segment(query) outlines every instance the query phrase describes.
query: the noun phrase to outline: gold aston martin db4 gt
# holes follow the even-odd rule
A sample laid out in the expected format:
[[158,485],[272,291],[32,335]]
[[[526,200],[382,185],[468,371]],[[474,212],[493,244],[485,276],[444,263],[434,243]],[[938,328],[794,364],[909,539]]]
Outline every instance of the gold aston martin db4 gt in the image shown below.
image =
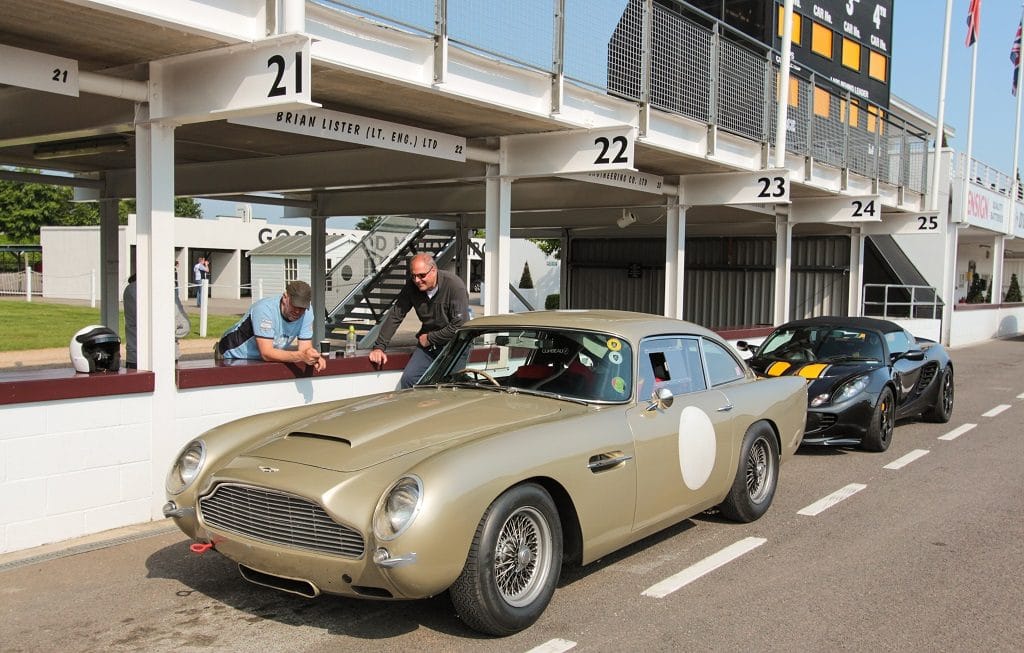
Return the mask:
[[512,634],[535,623],[551,599],[564,562],[585,564],[716,505],[727,518],[747,522],[763,516],[774,496],[781,462],[793,454],[803,435],[807,400],[805,380],[798,377],[758,379],[730,346],[711,331],[686,322],[651,315],[612,311],[550,311],[483,317],[464,324],[415,388],[259,414],[214,428],[186,445],[168,473],[165,511],[200,548],[210,547],[236,562],[247,581],[310,597],[323,593],[384,600],[425,598],[448,591],[459,616],[472,628],[494,635]]

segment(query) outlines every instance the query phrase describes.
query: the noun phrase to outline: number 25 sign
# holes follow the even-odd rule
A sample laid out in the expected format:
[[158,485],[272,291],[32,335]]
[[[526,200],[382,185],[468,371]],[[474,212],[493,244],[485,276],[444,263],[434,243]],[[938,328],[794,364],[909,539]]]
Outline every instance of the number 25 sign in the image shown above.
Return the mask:
[[283,107],[308,108],[319,106],[311,101],[311,75],[310,39],[307,35],[289,34],[264,40],[161,60],[151,65],[151,76],[162,87],[161,100],[151,107],[151,119],[172,119],[180,123],[198,122],[253,114]]

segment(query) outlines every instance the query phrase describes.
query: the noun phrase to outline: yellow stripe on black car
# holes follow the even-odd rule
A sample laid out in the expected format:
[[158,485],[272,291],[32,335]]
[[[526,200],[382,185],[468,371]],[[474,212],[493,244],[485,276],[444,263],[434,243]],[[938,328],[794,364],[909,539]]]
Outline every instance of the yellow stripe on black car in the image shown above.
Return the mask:
[[814,363],[803,366],[797,373],[798,375],[808,379],[816,379],[820,377],[829,366],[829,364],[823,363]]
[[791,363],[779,361],[773,363],[767,367],[765,374],[770,377],[775,377],[780,376],[786,372],[791,367]]

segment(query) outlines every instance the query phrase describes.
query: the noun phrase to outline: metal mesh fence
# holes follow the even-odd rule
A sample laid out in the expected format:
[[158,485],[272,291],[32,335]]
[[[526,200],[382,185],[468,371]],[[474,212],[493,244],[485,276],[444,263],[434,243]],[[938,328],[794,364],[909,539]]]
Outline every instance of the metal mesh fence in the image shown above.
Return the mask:
[[451,41],[465,45],[473,49],[542,70],[552,71],[554,11],[553,0],[517,0],[513,2],[481,2],[477,0],[447,0],[448,35]]
[[642,84],[642,55],[643,8],[641,0],[630,0],[613,32],[608,46],[607,63],[607,88],[610,93],[634,100],[641,100]]
[[[590,0],[565,0],[565,22],[563,71],[566,78],[584,85],[604,89],[610,89],[611,72],[610,65],[613,58],[613,45],[623,38],[622,31],[632,29],[636,36],[636,48],[634,54],[636,61],[636,74],[632,76],[639,80],[639,36],[641,32],[640,5],[634,0],[608,0],[597,4]],[[617,52],[616,57],[630,56],[623,52]]]
[[764,128],[765,120],[765,93],[768,64],[767,59],[762,55],[725,39],[720,39],[718,75],[717,80],[718,101],[717,116],[719,126],[729,131],[757,140],[764,140],[766,136]]
[[712,78],[712,33],[655,4],[653,16],[650,102],[655,107],[686,116],[706,123],[711,120],[710,105]]

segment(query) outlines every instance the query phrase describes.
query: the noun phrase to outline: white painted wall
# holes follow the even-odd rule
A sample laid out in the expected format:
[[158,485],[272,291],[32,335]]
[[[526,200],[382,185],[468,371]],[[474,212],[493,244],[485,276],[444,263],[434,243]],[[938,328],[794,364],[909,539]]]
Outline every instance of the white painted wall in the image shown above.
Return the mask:
[[[43,298],[90,300],[93,292],[99,300],[100,238],[99,227],[43,226],[40,231],[40,243],[42,247],[43,279]],[[118,233],[119,251],[125,251],[126,228],[121,226]],[[127,283],[126,259],[122,263],[119,279],[119,289]]]
[[983,309],[960,311],[953,311],[952,317],[953,321],[951,331],[951,347],[965,346],[982,342],[993,338],[1014,336],[1024,333],[1024,305],[1013,305],[1009,307],[994,307]]
[[177,393],[174,424],[153,424],[152,395],[142,394],[0,406],[0,503],[0,554],[162,518],[161,508],[166,500],[163,489],[165,475],[180,447],[203,432],[231,420],[265,411],[391,390],[397,386],[400,371],[182,390]]

